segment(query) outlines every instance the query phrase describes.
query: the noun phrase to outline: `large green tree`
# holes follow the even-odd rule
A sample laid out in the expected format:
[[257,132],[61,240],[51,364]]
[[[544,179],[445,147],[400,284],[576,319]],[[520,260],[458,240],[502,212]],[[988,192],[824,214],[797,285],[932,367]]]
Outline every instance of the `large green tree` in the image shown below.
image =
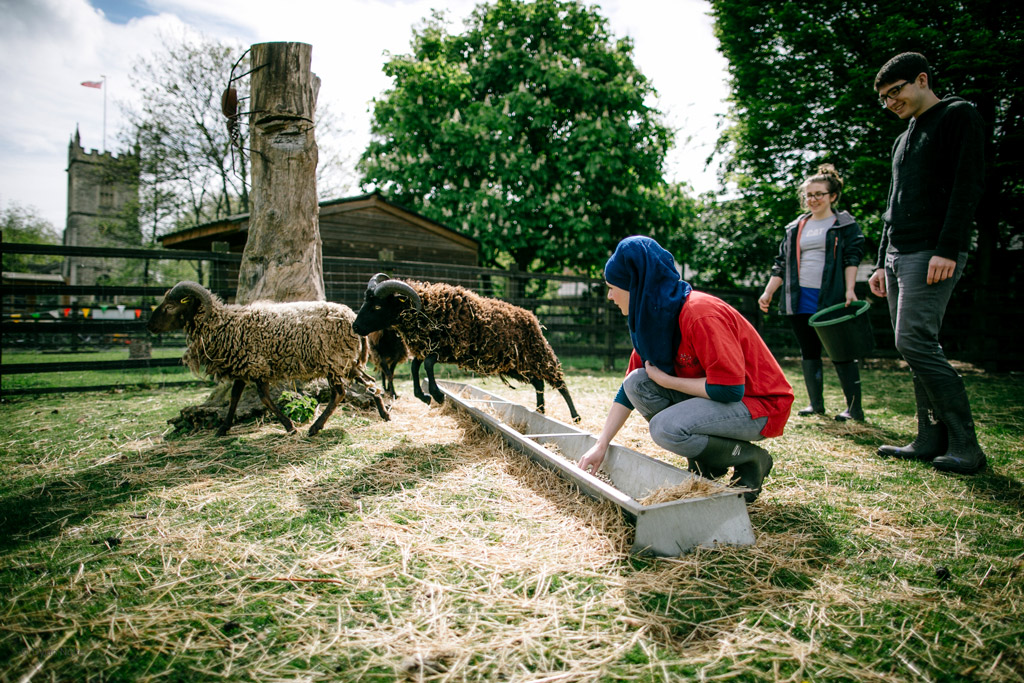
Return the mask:
[[614,38],[597,9],[572,0],[498,0],[476,6],[462,34],[449,34],[443,16],[436,13],[413,32],[412,53],[392,56],[384,67],[394,86],[373,103],[372,141],[359,163],[364,187],[375,186],[395,200],[479,239],[485,262],[500,263],[507,257],[522,269],[599,268],[620,237],[640,232],[664,239],[683,222],[692,205],[681,188],[664,182],[663,164],[674,137],[650,103],[656,94],[652,84],[634,65],[632,41]]
[[767,273],[769,256],[781,235],[780,227],[797,215],[796,184],[820,162],[834,163],[849,183],[841,207],[850,210],[865,228],[871,244],[877,244],[890,176],[890,149],[895,138],[908,125],[880,108],[872,86],[875,73],[886,60],[902,51],[924,52],[937,71],[934,87],[940,96],[955,94],[974,102],[986,123],[989,135],[986,195],[978,210],[978,247],[971,267],[977,271],[974,283],[984,288],[996,257],[1021,238],[1023,230],[1021,189],[1024,184],[1024,96],[1024,28],[1021,5],[1003,0],[922,0],[914,4],[893,0],[711,0],[720,50],[728,58],[731,83],[729,123],[718,144],[725,155],[724,178],[738,189],[741,198],[731,209],[748,228],[763,236],[759,248],[744,250],[737,265],[751,276]]

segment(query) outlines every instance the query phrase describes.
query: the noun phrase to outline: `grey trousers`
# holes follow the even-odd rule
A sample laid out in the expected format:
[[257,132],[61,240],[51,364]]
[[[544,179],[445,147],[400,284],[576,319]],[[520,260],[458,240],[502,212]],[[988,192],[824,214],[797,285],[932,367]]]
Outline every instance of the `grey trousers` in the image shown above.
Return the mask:
[[939,334],[947,305],[956,284],[962,275],[967,259],[967,252],[960,252],[953,277],[932,285],[927,284],[928,263],[935,251],[920,251],[906,254],[891,252],[886,255],[885,269],[888,305],[895,336],[896,348],[931,395],[935,394],[932,388],[950,382],[961,381],[959,375],[949,363],[939,342]]
[[746,441],[757,441],[764,438],[760,433],[767,421],[767,417],[753,419],[747,407],[741,402],[723,403],[663,388],[648,377],[646,370],[640,368],[630,373],[623,382],[624,391],[636,410],[648,421],[652,440],[659,446],[673,453],[689,458],[699,456],[707,446],[709,436],[717,436]]

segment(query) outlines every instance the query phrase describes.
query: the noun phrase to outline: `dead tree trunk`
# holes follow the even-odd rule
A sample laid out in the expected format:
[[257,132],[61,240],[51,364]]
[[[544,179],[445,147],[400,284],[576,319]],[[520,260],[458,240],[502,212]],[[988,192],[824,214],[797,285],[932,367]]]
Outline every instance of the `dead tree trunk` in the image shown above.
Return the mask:
[[[310,70],[311,46],[303,43],[274,42],[253,45],[250,54],[252,74],[251,90],[250,143],[252,160],[249,229],[240,269],[236,300],[240,305],[259,300],[286,301],[324,300],[321,241],[318,223],[318,203],[315,178],[318,153],[314,131],[315,108],[320,81]],[[231,381],[219,386],[202,405],[186,408],[173,423],[180,427],[212,427],[218,425],[227,406]],[[235,419],[240,422],[263,414],[264,408],[252,386],[244,391]],[[296,387],[273,387],[271,395],[276,397],[282,389]]]
[[322,266],[322,246],[318,224],[318,204],[315,181],[318,152],[314,132],[315,107],[320,81],[310,69],[312,47],[308,44],[276,42],[256,44],[251,47],[252,93],[250,124],[252,162],[249,231],[240,269],[236,301],[243,304],[262,299],[280,301],[325,300]]

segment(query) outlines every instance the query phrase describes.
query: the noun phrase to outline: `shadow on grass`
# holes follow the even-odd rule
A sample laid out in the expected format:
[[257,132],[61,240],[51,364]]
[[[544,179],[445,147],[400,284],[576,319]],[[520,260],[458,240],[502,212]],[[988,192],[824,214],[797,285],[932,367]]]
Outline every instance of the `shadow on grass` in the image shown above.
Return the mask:
[[974,475],[963,475],[952,473],[942,473],[943,475],[962,479],[970,479],[965,484],[973,494],[984,496],[995,503],[1006,505],[1018,511],[1024,510],[1024,484],[1019,480],[992,471],[990,460],[989,465],[984,471]]
[[418,486],[437,474],[449,471],[457,459],[451,452],[460,444],[450,443],[426,446],[401,446],[378,453],[357,468],[350,469],[344,476],[322,480],[304,490],[300,496],[307,508],[312,510],[348,512],[356,508],[358,498],[386,495]]
[[58,477],[34,487],[30,492],[10,495],[0,499],[0,551],[13,549],[24,543],[58,536],[63,528],[76,525],[95,513],[118,505],[149,491],[211,478],[229,480],[237,478],[241,469],[271,470],[313,459],[325,440],[303,438],[278,432],[251,437],[240,431],[227,437],[197,436],[178,437],[132,453],[113,454],[101,460],[99,465],[86,466],[69,476]]

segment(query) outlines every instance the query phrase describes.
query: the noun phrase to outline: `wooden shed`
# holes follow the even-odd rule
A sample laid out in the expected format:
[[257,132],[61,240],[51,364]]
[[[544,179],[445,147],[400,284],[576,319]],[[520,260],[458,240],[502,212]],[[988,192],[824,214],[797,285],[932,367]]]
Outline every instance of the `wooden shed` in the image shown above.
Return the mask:
[[[378,192],[321,202],[319,206],[319,225],[323,257],[340,257],[363,258],[387,261],[406,261],[471,266],[478,265],[479,243],[474,239],[387,200]],[[249,214],[240,214],[165,235],[159,238],[164,248],[203,251],[213,250],[215,243],[225,243],[230,253],[242,253],[247,239]]]

